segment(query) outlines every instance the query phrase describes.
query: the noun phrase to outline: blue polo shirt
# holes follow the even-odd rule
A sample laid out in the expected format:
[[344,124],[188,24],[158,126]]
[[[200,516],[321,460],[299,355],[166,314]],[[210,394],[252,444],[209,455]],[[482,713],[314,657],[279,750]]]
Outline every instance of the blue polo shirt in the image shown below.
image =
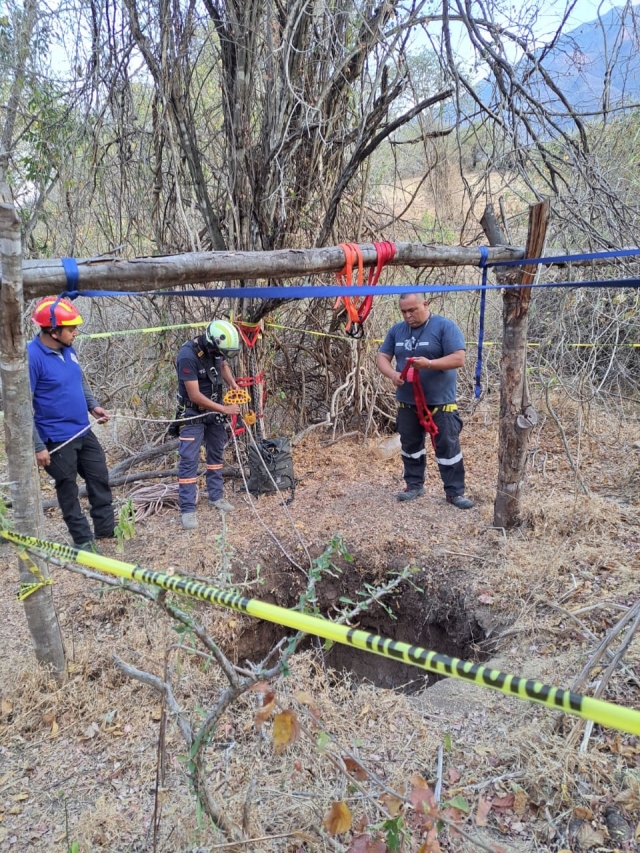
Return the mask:
[[33,401],[35,427],[42,441],[63,442],[75,435],[89,424],[88,402],[83,387],[83,377],[75,350],[71,347],[53,350],[45,346],[37,336],[27,345],[30,379]]
[[[404,321],[399,322],[390,329],[379,351],[396,360],[396,370],[402,371],[409,357],[425,357],[429,359],[436,359],[466,348],[464,337],[456,324],[452,320],[432,313],[422,326],[413,329]],[[431,407],[450,404],[456,402],[457,380],[457,369],[436,370],[422,369],[419,373],[427,405]],[[399,402],[415,404],[412,382],[406,382],[396,389],[396,397]]]

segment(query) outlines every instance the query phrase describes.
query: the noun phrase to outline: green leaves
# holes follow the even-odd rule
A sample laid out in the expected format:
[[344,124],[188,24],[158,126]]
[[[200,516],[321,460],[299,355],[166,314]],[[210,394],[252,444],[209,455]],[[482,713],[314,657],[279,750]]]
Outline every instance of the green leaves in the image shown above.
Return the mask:
[[120,509],[118,521],[114,531],[118,541],[117,552],[121,555],[124,551],[124,541],[132,539],[135,535],[135,508],[131,499],[128,499],[124,505]]

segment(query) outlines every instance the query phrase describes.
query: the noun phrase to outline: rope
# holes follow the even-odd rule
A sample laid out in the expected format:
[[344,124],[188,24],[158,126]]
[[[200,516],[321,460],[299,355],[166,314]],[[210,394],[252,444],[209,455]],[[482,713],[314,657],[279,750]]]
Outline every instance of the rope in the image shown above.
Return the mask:
[[[258,510],[255,502],[249,490],[247,481],[236,435],[231,431],[235,451],[245,490],[252,511],[265,531],[275,543],[289,562],[302,573],[306,576],[307,573],[286,550],[278,538],[263,520]],[[273,484],[296,537],[301,545],[308,560],[310,569],[313,564],[306,544],[301,537],[289,512],[285,498],[264,462],[258,446],[252,434],[251,428],[247,426],[246,433],[255,448],[268,476]]]

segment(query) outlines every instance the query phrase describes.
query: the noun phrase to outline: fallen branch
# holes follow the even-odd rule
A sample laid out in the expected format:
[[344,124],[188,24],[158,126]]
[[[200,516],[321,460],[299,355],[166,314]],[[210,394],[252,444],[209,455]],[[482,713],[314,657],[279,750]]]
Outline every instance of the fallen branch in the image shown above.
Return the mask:
[[148,447],[136,454],[116,464],[110,471],[110,477],[117,475],[140,463],[170,452],[176,450],[179,445],[179,439],[172,439],[160,445],[152,447]]
[[[112,477],[110,472],[109,482],[110,486],[117,486],[124,485],[138,481],[178,476],[178,468],[172,468],[170,469],[162,469],[153,471],[133,472]],[[240,474],[238,468],[231,466],[227,466],[222,469],[222,476],[229,478],[239,478]],[[58,505],[57,499],[47,499],[41,502],[43,510],[59,506]],[[86,486],[82,485],[79,488],[79,497],[85,497],[87,493]],[[205,472],[204,468],[198,471],[199,476]]]

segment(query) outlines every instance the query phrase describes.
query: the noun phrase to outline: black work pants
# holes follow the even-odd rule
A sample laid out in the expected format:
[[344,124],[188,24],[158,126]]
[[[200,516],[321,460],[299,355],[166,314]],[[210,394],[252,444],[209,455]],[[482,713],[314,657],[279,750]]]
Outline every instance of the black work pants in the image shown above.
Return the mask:
[[[451,412],[436,410],[433,414],[433,419],[438,428],[438,434],[435,438],[434,447],[436,460],[446,495],[451,496],[463,495],[465,490],[465,472],[459,438],[463,423],[457,411]],[[421,424],[415,407],[402,406],[397,412],[397,427],[401,440],[401,452],[404,468],[404,478],[407,488],[412,489],[420,488],[424,485],[426,465],[425,431]]]
[[[108,481],[108,471],[104,452],[96,436],[90,430],[82,436],[76,438],[57,451],[52,453],[61,443],[47,442],[47,448],[50,454],[50,463],[45,470],[54,479],[58,502],[68,529],[77,547],[95,538],[112,537],[115,524],[111,490]],[[79,503],[77,479],[78,474],[85,480],[94,530],[93,534]]]

